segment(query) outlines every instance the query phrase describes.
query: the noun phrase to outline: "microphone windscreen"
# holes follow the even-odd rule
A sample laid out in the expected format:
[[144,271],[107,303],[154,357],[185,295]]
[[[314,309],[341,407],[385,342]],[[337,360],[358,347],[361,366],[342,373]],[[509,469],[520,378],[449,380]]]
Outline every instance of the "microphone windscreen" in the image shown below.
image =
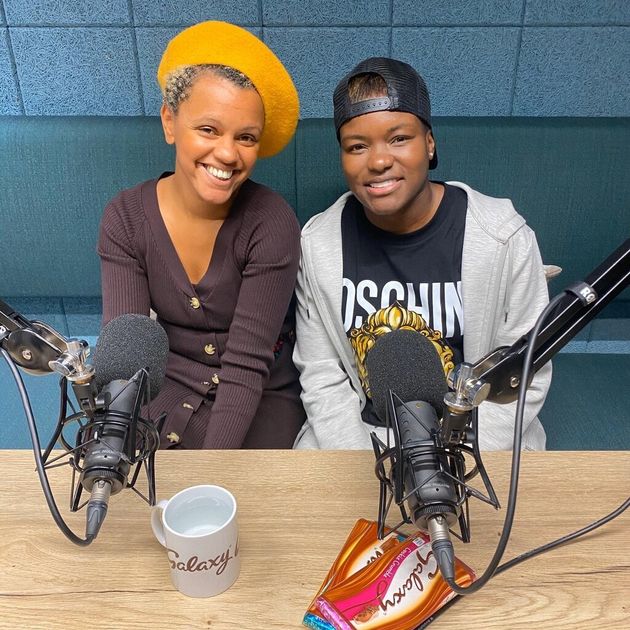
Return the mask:
[[102,329],[98,338],[92,362],[95,372],[95,381],[98,391],[114,380],[129,380],[138,371],[144,368],[148,370],[151,398],[155,397],[161,388],[165,373],[169,347],[167,334],[161,325],[147,316],[138,314],[124,314],[108,322]]
[[388,396],[390,388],[403,402],[423,401],[432,405],[441,417],[443,409],[443,399],[448,390],[442,362],[432,342],[419,332],[408,330],[397,330],[380,336],[367,354],[366,363],[367,373],[374,409],[380,419],[385,421]]

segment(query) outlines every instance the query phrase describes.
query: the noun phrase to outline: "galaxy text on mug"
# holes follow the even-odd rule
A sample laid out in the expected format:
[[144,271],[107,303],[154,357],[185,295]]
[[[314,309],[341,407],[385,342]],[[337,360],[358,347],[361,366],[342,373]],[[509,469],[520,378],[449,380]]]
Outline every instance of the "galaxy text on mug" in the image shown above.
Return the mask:
[[216,569],[216,575],[221,575],[231,560],[239,555],[238,540],[237,542],[235,552],[232,554],[229,548],[216,557],[201,561],[198,556],[194,555],[189,558],[185,561],[181,560],[177,561],[180,557],[179,553],[172,549],[167,549],[170,565],[172,569],[188,572],[208,571],[212,569]]

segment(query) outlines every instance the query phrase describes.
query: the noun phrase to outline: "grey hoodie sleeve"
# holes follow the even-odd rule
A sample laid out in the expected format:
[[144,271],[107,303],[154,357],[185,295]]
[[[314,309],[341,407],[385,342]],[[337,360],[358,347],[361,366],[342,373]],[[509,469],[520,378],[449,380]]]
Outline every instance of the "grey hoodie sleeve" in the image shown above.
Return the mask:
[[[296,287],[297,304],[296,315],[296,342],[294,352],[294,361],[301,373],[302,399],[307,416],[307,420],[296,440],[294,448],[347,449],[371,449],[371,443],[368,430],[360,417],[360,400],[343,365],[330,333],[330,327],[325,324],[314,300],[304,267],[309,262],[304,260],[304,250]],[[343,341],[336,338],[337,344]]]
[[[548,292],[541,258],[534,232],[525,224],[510,240],[509,249],[510,262],[504,304],[495,315],[495,330],[492,347],[509,346],[533,327],[539,314],[548,302]],[[512,448],[515,421],[516,401],[507,405],[485,402],[479,407],[479,441],[481,450],[508,450]],[[537,416],[544,403],[551,381],[552,367],[549,362],[537,372],[527,392],[523,426],[523,437],[522,448],[526,450],[543,450],[545,446],[545,432]]]

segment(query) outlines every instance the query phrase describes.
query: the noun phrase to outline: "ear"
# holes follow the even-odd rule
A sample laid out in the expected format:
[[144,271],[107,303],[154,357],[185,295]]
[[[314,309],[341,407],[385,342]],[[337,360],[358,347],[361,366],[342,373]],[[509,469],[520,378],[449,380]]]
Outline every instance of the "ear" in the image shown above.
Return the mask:
[[165,140],[169,144],[174,144],[175,140],[174,128],[175,126],[175,115],[169,107],[164,103],[163,103],[160,110],[160,114]]
[[427,153],[431,156],[433,156],[435,152],[435,148],[436,146],[434,138],[431,129],[427,129],[426,138]]

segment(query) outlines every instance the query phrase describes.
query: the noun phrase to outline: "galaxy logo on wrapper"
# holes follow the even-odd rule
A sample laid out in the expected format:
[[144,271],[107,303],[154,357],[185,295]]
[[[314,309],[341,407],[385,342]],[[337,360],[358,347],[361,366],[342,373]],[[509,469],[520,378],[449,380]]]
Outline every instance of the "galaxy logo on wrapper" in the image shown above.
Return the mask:
[[[392,576],[385,573],[382,580],[377,584],[377,594],[381,610],[386,611],[391,607],[400,605],[407,595],[414,591],[423,592],[427,583],[436,576],[437,564],[434,559],[432,551],[428,551],[427,556],[423,558],[419,549],[414,554],[410,554],[401,564],[407,571],[400,570],[403,575]],[[396,563],[395,569],[399,567]]]
[[231,544],[225,551],[213,558],[201,560],[198,556],[194,555],[185,560],[180,559],[180,554],[175,550],[168,548],[167,553],[171,569],[190,573],[208,571],[213,571],[217,576],[222,574],[233,559],[239,556],[239,543],[237,538],[236,546],[233,554],[231,551]]
[[[417,599],[417,593],[422,593],[436,574],[437,564],[430,549],[425,543],[418,548],[406,547],[391,563],[389,567],[372,587],[374,591],[371,605],[357,604],[352,599],[339,606],[343,613],[356,622],[365,623],[371,620],[380,614],[386,616],[391,612],[398,616],[406,609],[414,606],[414,598],[406,602],[408,596],[413,594]],[[424,558],[421,552],[423,549],[428,552]]]

